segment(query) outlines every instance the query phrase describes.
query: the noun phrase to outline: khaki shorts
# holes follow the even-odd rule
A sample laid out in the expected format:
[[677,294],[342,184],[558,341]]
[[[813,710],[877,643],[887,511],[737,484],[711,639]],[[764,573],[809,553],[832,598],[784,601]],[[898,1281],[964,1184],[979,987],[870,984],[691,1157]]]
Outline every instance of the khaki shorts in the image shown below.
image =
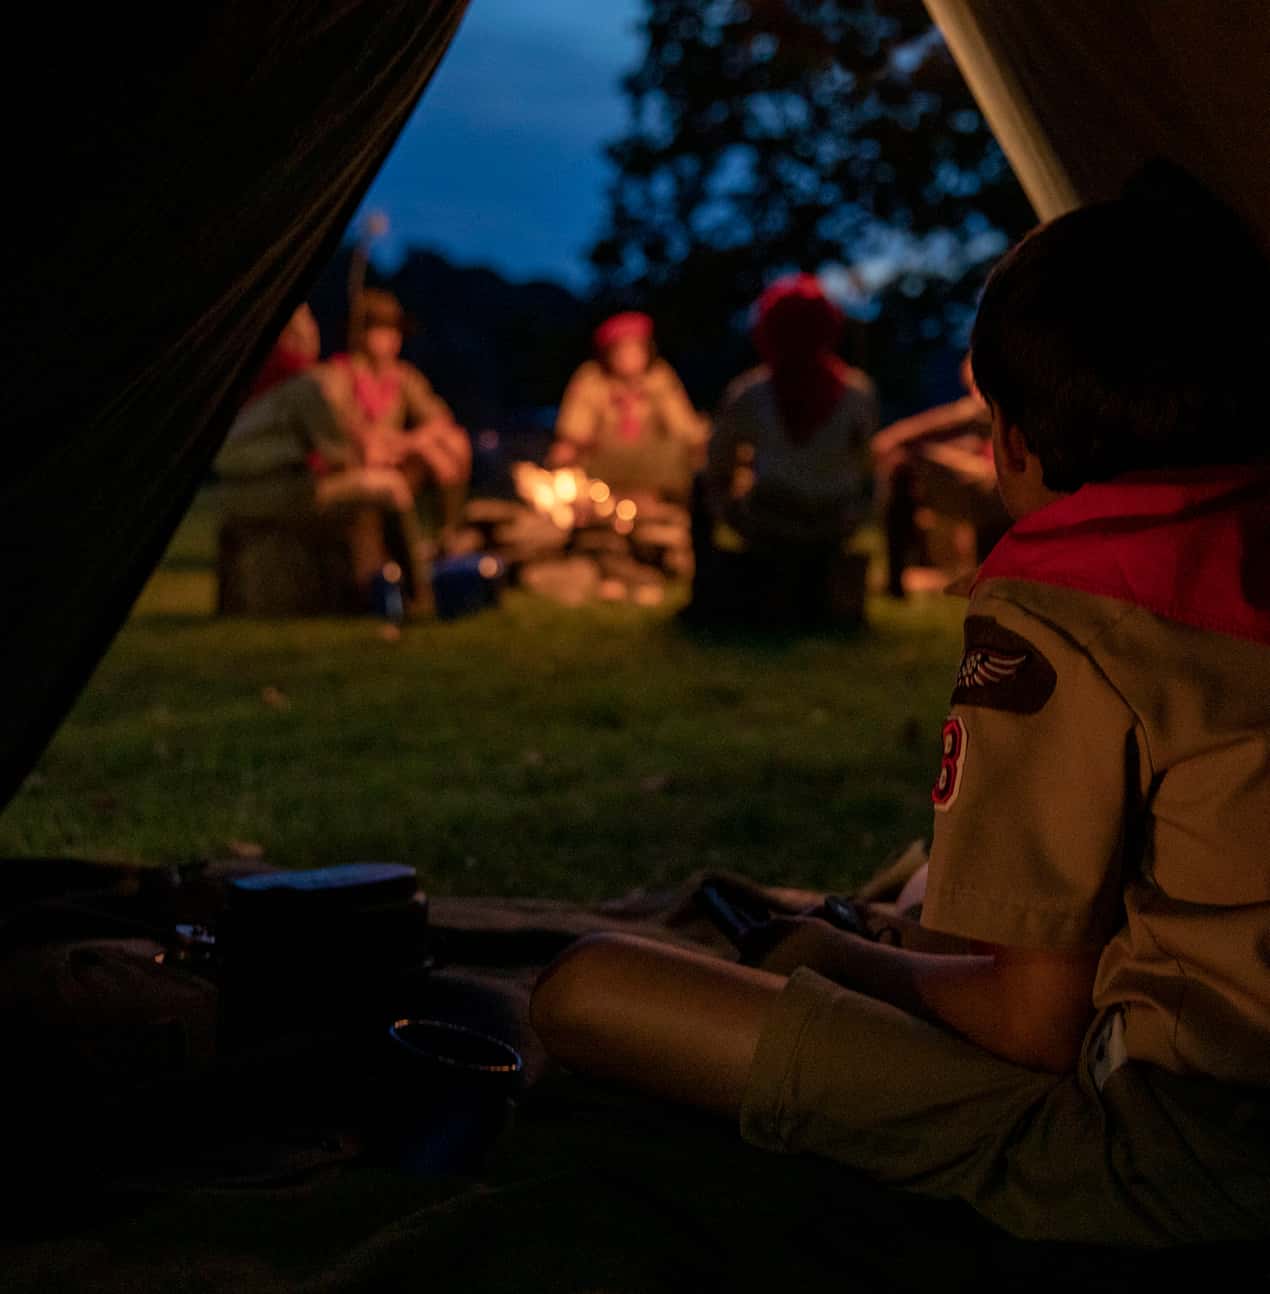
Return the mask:
[[825,1155],[892,1185],[930,1196],[963,1198],[990,1220],[1021,1238],[1145,1246],[1264,1238],[1270,1235],[1270,1093],[1181,1076],[1130,1060],[1095,1085],[1093,1068],[1106,1035],[1105,1021],[1091,1028],[1077,1073],[1058,1077],[1015,1066],[887,1004],[839,987],[807,969],[792,975],[761,1035],[740,1114],[745,1139],[767,1149]]

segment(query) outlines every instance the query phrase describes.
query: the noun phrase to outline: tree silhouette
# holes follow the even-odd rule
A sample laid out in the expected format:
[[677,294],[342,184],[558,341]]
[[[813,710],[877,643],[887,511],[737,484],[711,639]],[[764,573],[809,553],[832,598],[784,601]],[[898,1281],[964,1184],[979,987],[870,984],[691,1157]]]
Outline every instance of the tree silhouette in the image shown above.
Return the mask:
[[610,194],[608,230],[591,251],[601,300],[643,305],[657,312],[663,342],[692,352],[705,332],[739,331],[745,308],[777,271],[837,267],[840,280],[882,312],[889,347],[905,349],[961,338],[987,259],[1032,222],[1030,209],[920,0],[647,0],[645,56],[622,83],[630,102],[630,131],[607,150],[618,171]]

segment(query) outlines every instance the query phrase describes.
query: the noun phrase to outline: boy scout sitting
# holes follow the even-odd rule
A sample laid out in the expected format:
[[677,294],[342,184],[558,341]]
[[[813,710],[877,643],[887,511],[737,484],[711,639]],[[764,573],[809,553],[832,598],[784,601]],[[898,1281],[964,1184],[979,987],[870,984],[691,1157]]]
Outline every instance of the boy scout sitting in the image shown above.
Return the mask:
[[1270,506],[1263,405],[1270,271],[1232,217],[1201,193],[1142,189],[1129,196],[1064,215],[1030,234],[992,273],[972,338],[975,378],[990,406],[1000,492],[1016,523],[978,573],[933,794],[935,825],[922,925],[960,938],[964,952],[927,953],[877,943],[798,917],[756,969],[619,935],[584,939],[544,973],[533,999],[533,1020],[550,1051],[569,1066],[738,1119],[743,1136],[762,1147],[828,1155],[891,1185],[964,1200],[1017,1236],[1141,1246],[1265,1237],[1270,1226]]

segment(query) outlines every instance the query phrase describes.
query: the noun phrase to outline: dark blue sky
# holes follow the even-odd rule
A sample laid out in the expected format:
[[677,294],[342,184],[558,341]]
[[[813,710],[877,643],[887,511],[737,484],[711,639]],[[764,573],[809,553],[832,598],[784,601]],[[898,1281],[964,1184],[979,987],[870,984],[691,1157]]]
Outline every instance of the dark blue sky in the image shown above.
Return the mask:
[[475,0],[447,56],[362,207],[385,212],[392,227],[376,258],[392,260],[408,243],[435,248],[462,264],[486,264],[513,278],[554,277],[580,287],[585,281],[585,250],[601,228],[609,171],[601,146],[621,132],[627,118],[617,79],[637,62],[643,46],[634,26],[643,10],[638,0]]

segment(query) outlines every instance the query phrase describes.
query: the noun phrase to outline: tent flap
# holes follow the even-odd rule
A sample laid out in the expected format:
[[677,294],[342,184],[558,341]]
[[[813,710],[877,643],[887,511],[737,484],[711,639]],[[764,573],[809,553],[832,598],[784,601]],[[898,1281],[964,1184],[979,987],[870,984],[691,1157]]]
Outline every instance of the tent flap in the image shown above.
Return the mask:
[[1270,249],[1270,75],[1270,26],[1264,5],[1256,3],[1201,4],[1191,0],[1063,0],[925,0],[1039,216],[1048,219],[1080,203],[1113,196],[1132,172],[1150,157],[1165,157],[1186,167],[1239,212]]
[[330,256],[457,28],[467,0],[223,0],[157,14],[87,16],[50,4],[24,14],[7,56],[53,58],[52,74],[37,95],[29,78],[11,75],[3,95],[15,148],[9,157],[10,265],[1,311],[4,322],[5,459],[0,474],[0,602],[6,623],[0,655],[8,704],[0,739],[0,805],[19,785],[109,644],[201,482],[239,401],[277,331]]

